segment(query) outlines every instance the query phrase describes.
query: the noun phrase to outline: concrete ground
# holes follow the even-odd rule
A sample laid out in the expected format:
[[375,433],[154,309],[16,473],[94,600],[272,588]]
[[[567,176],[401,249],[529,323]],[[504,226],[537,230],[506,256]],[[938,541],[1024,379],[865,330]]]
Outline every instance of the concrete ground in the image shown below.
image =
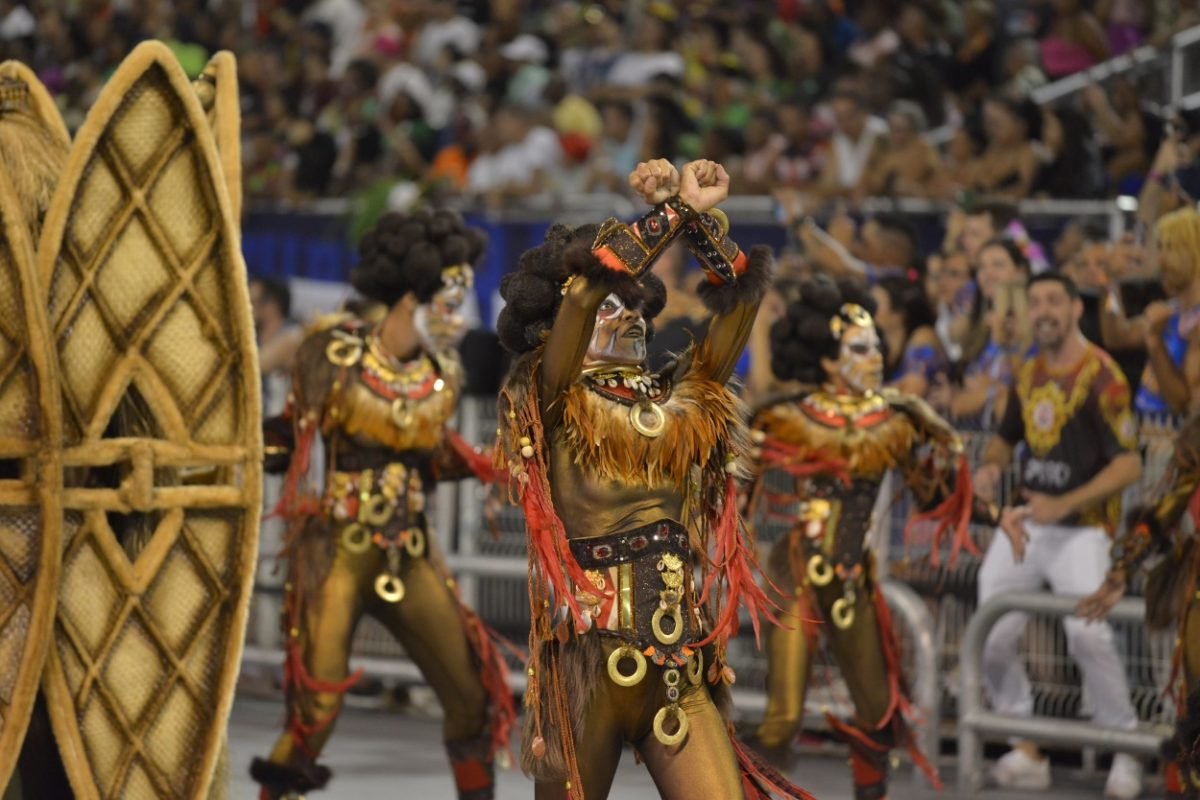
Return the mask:
[[[440,742],[440,722],[433,714],[416,711],[401,713],[351,708],[345,709],[323,759],[335,772],[329,791],[310,794],[310,799],[395,800],[400,797],[421,800],[454,800],[454,792]],[[281,729],[282,701],[239,697],[234,706],[230,727],[231,800],[250,800],[257,797],[257,788],[247,774],[252,756],[266,754]],[[833,749],[806,753],[791,773],[792,779],[822,800],[852,800],[844,751]],[[1103,797],[1103,774],[1082,775],[1076,770],[1056,770],[1054,788],[1048,793],[1008,792],[989,788],[978,795],[979,800],[1028,800],[1042,797],[1055,800],[1080,800]],[[954,788],[953,763],[945,759],[940,767],[949,788],[942,792],[934,792],[905,766],[892,783],[891,800],[943,800],[962,797]],[[644,768],[635,764],[632,752],[627,750],[610,796],[615,800],[656,800],[658,796]],[[517,769],[500,771],[497,798],[532,798],[532,786]],[[1148,791],[1143,797],[1150,798],[1162,795]]]

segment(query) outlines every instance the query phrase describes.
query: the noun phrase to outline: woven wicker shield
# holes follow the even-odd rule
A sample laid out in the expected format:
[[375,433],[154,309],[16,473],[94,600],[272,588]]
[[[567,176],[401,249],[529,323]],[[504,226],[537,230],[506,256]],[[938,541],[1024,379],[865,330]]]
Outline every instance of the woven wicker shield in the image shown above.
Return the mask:
[[[48,645],[57,587],[62,513],[59,505],[61,420],[55,368],[44,305],[36,279],[36,262],[31,225],[8,175],[0,169],[0,788],[7,784],[15,766],[43,670]],[[27,68],[14,62],[0,63],[0,76],[25,83],[34,116],[42,119],[53,133],[66,141],[66,131],[44,88]]]
[[255,561],[261,487],[259,377],[237,226],[217,142],[237,141],[237,114],[207,113],[200,97],[218,95],[191,84],[166,46],[152,41],[139,46],[112,76],[79,132],[43,229],[38,256],[39,274],[49,293],[49,316],[62,379],[64,506],[62,575],[45,684],[51,719],[73,789],[82,798],[194,798],[208,796],[232,700]]

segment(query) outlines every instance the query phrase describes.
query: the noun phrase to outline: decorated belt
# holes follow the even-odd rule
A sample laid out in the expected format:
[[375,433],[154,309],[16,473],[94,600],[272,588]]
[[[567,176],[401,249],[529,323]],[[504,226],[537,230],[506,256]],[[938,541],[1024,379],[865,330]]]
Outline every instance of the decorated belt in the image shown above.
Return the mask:
[[324,513],[341,525],[338,541],[341,548],[354,555],[367,553],[373,546],[383,551],[386,558],[385,566],[375,581],[374,588],[379,597],[390,603],[399,603],[407,592],[399,575],[403,557],[420,558],[426,556],[427,548],[424,485],[420,472],[402,463],[385,464],[381,470],[369,469],[354,472],[338,471],[330,473],[323,502]]
[[864,573],[864,564],[867,558],[866,541],[880,484],[877,480],[855,479],[850,486],[828,481],[814,481],[811,495],[801,502],[796,529],[803,538],[808,555],[802,579],[810,585],[820,588],[827,586],[837,577],[842,581],[842,596],[834,601],[830,614],[831,621],[840,629],[850,629],[855,619],[855,608]]
[[[608,677],[619,686],[631,687],[641,683],[647,672],[647,658],[662,668],[662,678],[666,688],[667,705],[660,709],[654,720],[654,735],[667,747],[682,743],[688,728],[686,712],[678,705],[684,669],[691,684],[700,685],[703,674],[703,653],[684,644],[697,639],[701,630],[698,610],[691,588],[691,563],[688,531],[676,521],[663,520],[631,531],[604,536],[569,540],[571,552],[593,585],[595,592],[579,586],[575,594],[584,612],[601,634],[618,638],[622,644],[611,652],[608,662]],[[674,733],[666,733],[666,721],[672,717],[678,722]]]

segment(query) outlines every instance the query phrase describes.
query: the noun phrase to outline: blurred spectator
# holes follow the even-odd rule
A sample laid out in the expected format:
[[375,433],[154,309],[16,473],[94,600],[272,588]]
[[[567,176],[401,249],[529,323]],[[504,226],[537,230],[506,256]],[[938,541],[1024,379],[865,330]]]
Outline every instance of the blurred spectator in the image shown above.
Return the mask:
[[1034,144],[1041,132],[1041,111],[1030,101],[1017,101],[1006,98],[991,98],[983,105],[984,123],[988,144],[967,179],[967,186],[974,191],[991,196],[997,196],[1019,200],[1029,196],[1038,173],[1040,163]]
[[1154,4],[1157,16],[1154,34],[1150,43],[1157,47],[1162,47],[1167,44],[1171,36],[1189,28],[1200,24],[1200,0],[1174,0],[1174,2],[1160,3]]
[[935,328],[943,349],[951,362],[959,362],[962,352],[961,345],[952,334],[956,330],[965,331],[977,289],[973,279],[969,260],[964,251],[956,249],[945,254],[930,258],[927,263],[926,282],[927,294],[937,313]]
[[895,101],[889,110],[887,136],[876,140],[876,145],[863,176],[860,188],[862,194],[869,196],[941,198],[948,192],[941,160],[933,146],[924,137],[926,130],[926,118],[920,107],[911,101]]
[[973,271],[977,265],[980,251],[987,242],[999,235],[1017,218],[1017,208],[1015,204],[1003,201],[984,201],[951,212],[946,231],[946,248],[951,250],[960,247],[966,255]]
[[928,7],[919,2],[909,2],[900,6],[895,26],[899,39],[899,45],[888,60],[888,75],[894,97],[916,102],[931,125],[940,125],[945,119],[945,73],[950,62],[950,53],[947,44],[935,36]]
[[884,376],[887,384],[903,392],[923,398],[936,383],[945,379],[947,360],[934,328],[936,317],[921,283],[899,276],[884,276],[871,289],[876,304],[875,321],[883,335],[886,357]]
[[1124,313],[1124,302],[1116,282],[1111,282],[1101,316],[1103,339],[1107,347],[1117,349],[1144,347],[1150,359],[1134,402],[1138,412],[1154,414],[1185,414],[1195,410],[1200,393],[1200,213],[1189,208],[1175,211],[1162,218],[1155,228],[1157,255],[1163,288],[1169,300],[1149,303],[1140,315],[1129,317]]
[[827,149],[812,132],[809,110],[796,101],[782,104],[778,110],[778,138],[782,140],[782,147],[776,160],[774,178],[776,187],[800,188],[809,186],[823,171],[828,154]]
[[628,177],[634,170],[640,160],[641,148],[640,132],[635,124],[633,106],[627,101],[610,100],[601,104],[599,110],[602,121],[602,130],[598,141],[593,145],[589,162],[590,172],[587,189],[595,191],[624,191]]
[[1001,418],[1015,366],[1028,355],[1032,333],[1025,310],[1024,287],[1030,276],[1030,264],[1022,251],[1009,239],[993,238],[980,249],[977,277],[978,291],[964,331],[954,333],[962,348],[963,377],[961,391],[941,393],[934,399],[953,416],[959,418],[981,417],[982,429],[987,430]]
[[1037,89],[1046,84],[1048,80],[1040,65],[1040,51],[1035,39],[1024,37],[1011,41],[1006,48],[1004,55],[1004,73],[1005,79],[1003,94],[1018,100],[1026,99]]
[[996,10],[991,0],[969,0],[963,5],[962,27],[962,37],[953,55],[953,59],[946,72],[947,86],[956,93],[961,104],[968,106],[978,105],[989,93],[996,82],[1000,67],[1001,54],[996,35]]
[[285,282],[272,278],[255,277],[250,280],[249,289],[259,356],[259,366],[263,381],[262,405],[264,417],[274,417],[283,412],[290,389],[292,371],[297,350],[303,338],[303,328],[291,320],[291,292]]
[[511,105],[505,105],[498,109],[489,128],[481,132],[484,144],[481,153],[472,163],[468,171],[468,192],[482,197],[493,205],[515,197],[529,196],[542,192],[549,187],[553,171],[561,164],[562,152],[558,137],[552,129],[531,118],[527,111]]
[[662,75],[682,78],[684,71],[684,61],[680,53],[673,49],[673,23],[677,17],[675,9],[665,2],[650,2],[647,13],[640,15],[631,49],[618,55],[605,76],[605,82],[614,87],[642,93],[654,77]]
[[1127,187],[1128,179],[1142,176],[1149,165],[1148,135],[1136,89],[1132,82],[1122,78],[1114,80],[1107,94],[1101,86],[1093,84],[1084,90],[1083,99],[1095,127],[1102,135],[1104,159],[1111,194]]
[[1142,44],[1149,26],[1149,4],[1141,0],[1095,0],[1092,8],[1097,20],[1106,32],[1111,55],[1116,56],[1126,53]]
[[1053,12],[1040,43],[1043,67],[1050,78],[1054,79],[1085,70],[1109,57],[1110,51],[1107,37],[1102,27],[1083,0],[1053,0]]
[[860,93],[853,89],[843,87],[835,91],[830,103],[834,124],[830,155],[820,182],[820,190],[825,197],[847,196],[853,193],[859,185],[877,141],[887,133],[887,123],[869,113],[864,104]]

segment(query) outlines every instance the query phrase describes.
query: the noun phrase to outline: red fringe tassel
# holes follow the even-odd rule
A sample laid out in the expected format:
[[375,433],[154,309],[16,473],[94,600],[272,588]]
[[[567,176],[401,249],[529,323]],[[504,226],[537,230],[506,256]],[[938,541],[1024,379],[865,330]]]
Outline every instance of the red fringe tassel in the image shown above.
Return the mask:
[[580,608],[569,583],[585,587],[592,593],[598,592],[575,560],[568,547],[566,532],[550,498],[548,484],[541,472],[542,467],[537,459],[529,459],[524,466],[529,480],[521,493],[521,500],[526,519],[529,546],[544,580],[549,582],[556,602],[568,606],[577,626],[585,626]]
[[914,763],[930,781],[931,785],[940,790],[942,783],[935,767],[920,750],[905,718],[913,716],[913,709],[900,684],[901,669],[900,648],[887,604],[882,592],[876,589],[871,592],[876,609],[891,698],[888,710],[875,729],[881,730],[893,724],[900,734],[898,743],[907,749]]
[[446,433],[448,442],[455,452],[465,463],[478,480],[485,484],[490,484],[508,479],[502,473],[493,467],[493,457],[479,452],[455,430],[447,428]]
[[771,800],[776,797],[789,798],[793,800],[815,800],[814,796],[793,783],[749,749],[740,743],[735,736],[731,735],[730,739],[735,753],[742,779],[743,793],[746,800]]
[[[762,573],[754,554],[745,540],[737,511],[736,483],[733,475],[728,475],[721,513],[713,532],[714,549],[712,557],[713,567],[706,576],[700,599],[701,604],[706,603],[714,587],[724,588],[725,599],[711,633],[692,647],[702,647],[718,639],[723,640],[738,633],[738,606],[744,606],[749,614],[757,646],[761,647],[760,614],[774,625],[781,624],[773,612],[782,610],[778,604],[771,600],[755,580],[755,572]],[[781,592],[769,579],[764,579],[777,596]]]
[[513,695],[508,685],[508,666],[497,644],[502,638],[488,627],[461,600],[455,591],[455,599],[466,629],[469,641],[479,660],[481,671],[481,681],[490,700],[489,704],[491,717],[491,742],[488,754],[492,756],[502,750],[508,750],[511,757],[510,738],[517,716]]
[[968,465],[965,455],[960,455],[955,477],[955,490],[941,503],[929,511],[913,515],[905,527],[905,544],[910,541],[912,529],[919,522],[930,521],[937,522],[931,543],[930,562],[935,567],[940,565],[940,549],[947,533],[951,533],[951,546],[948,564],[952,567],[962,549],[976,556],[981,555],[969,535],[969,525],[974,500]]

